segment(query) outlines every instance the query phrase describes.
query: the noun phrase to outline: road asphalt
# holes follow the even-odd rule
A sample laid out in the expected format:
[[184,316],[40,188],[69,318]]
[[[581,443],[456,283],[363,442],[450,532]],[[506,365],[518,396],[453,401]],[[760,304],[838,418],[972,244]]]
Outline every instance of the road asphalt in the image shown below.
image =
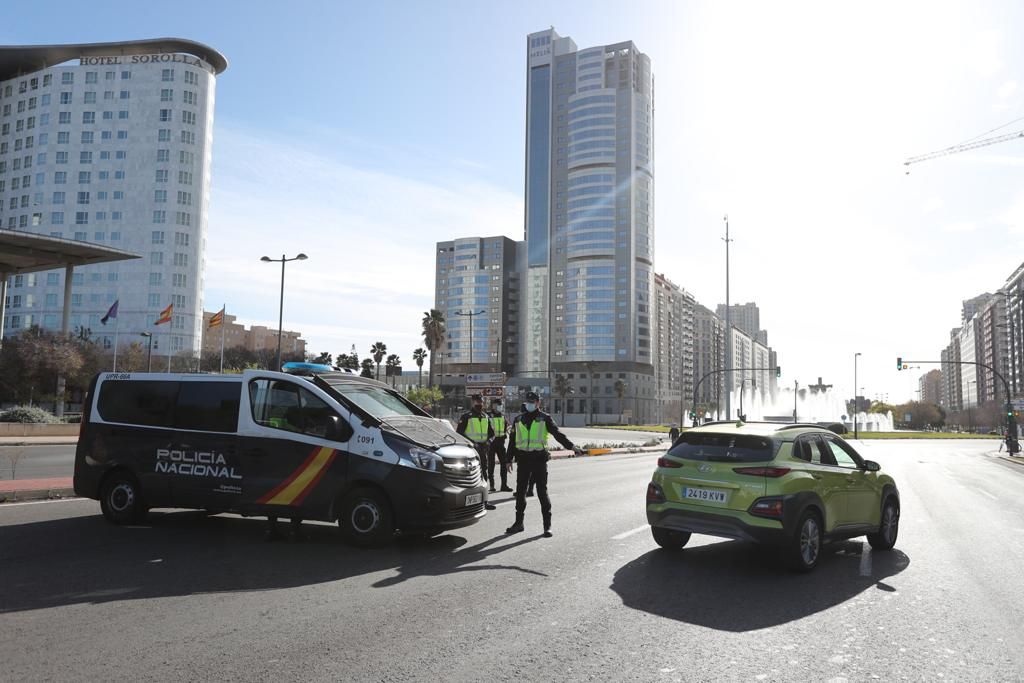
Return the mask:
[[645,524],[644,493],[656,456],[643,454],[559,460],[550,464],[555,537],[543,539],[536,498],[529,499],[526,533],[504,536],[514,514],[509,494],[494,497],[499,508],[471,527],[426,541],[405,539],[380,549],[358,550],[343,545],[330,524],[307,524],[311,538],[306,543],[267,543],[262,520],[180,511],[153,511],[144,525],[117,528],[102,521],[96,501],[79,500],[0,506],[0,677],[11,680],[130,678],[140,680],[382,680],[386,681],[573,680],[704,681],[1020,680],[1024,673],[1024,585],[1018,570],[1024,560],[1024,469],[993,457],[988,442],[862,442],[859,450],[897,477],[903,508],[899,542],[892,553],[873,552],[860,538],[831,547],[814,574],[798,575],[783,568],[773,554],[742,543],[698,536],[678,555],[657,549]]

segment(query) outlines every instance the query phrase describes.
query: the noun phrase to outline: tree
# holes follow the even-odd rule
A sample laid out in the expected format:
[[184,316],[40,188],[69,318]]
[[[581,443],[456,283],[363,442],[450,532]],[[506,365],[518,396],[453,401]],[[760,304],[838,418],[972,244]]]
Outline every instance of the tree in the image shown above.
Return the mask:
[[343,369],[359,370],[361,366],[356,349],[355,345],[352,345],[350,354],[338,354],[336,362],[337,366]]
[[422,388],[422,367],[427,356],[426,350],[420,347],[413,350],[413,359],[418,367],[419,373],[418,385]]
[[432,309],[424,314],[422,321],[422,332],[426,349],[430,352],[430,362],[428,374],[428,385],[433,386],[434,363],[438,350],[442,348],[446,335],[446,323],[444,315],[439,309]]
[[380,341],[373,343],[370,352],[376,365],[376,379],[379,380],[379,369],[381,361],[384,359],[387,352],[386,344]]
[[566,396],[573,393],[571,385],[565,376],[558,374],[555,378],[554,390],[556,395],[561,399],[561,422],[564,426],[565,420],[566,400]]
[[370,358],[365,358],[361,363],[361,369],[360,376],[368,378],[374,378],[374,361]]
[[312,363],[328,365],[333,365],[332,355],[327,352],[323,352],[311,360]]
[[440,402],[443,398],[441,390],[435,387],[427,387],[411,388],[406,394],[406,398],[411,402],[430,412],[432,411],[434,406]]
[[391,376],[393,387],[397,387],[397,376],[401,375],[401,362],[399,356],[396,354],[390,354],[386,360],[386,377]]
[[623,423],[623,417],[622,400],[626,390],[626,383],[620,379],[614,383],[614,390],[618,400],[620,411],[620,416],[619,423]]

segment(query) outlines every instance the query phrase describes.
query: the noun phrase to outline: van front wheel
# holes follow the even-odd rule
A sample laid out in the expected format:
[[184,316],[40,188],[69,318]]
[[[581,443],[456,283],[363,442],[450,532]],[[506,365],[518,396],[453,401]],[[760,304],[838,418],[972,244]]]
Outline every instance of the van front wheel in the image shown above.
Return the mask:
[[141,494],[141,490],[136,479],[130,474],[126,472],[115,472],[105,479],[101,490],[100,501],[102,514],[108,522],[120,525],[138,523],[145,515],[146,511]]
[[352,491],[344,497],[338,522],[342,533],[346,540],[352,544],[365,547],[379,545],[392,539],[395,530],[393,518],[389,502],[379,491],[371,488],[360,488]]

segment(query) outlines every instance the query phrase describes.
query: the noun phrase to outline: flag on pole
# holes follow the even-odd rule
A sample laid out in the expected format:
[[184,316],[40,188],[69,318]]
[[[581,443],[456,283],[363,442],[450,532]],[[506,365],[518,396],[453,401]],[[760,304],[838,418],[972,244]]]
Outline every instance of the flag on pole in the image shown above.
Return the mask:
[[209,320],[208,325],[208,329],[212,329],[223,324],[224,317],[225,313],[225,308],[222,308],[220,311],[212,315]]
[[100,320],[101,324],[106,325],[108,320],[112,318],[117,319],[118,317],[118,312],[119,300],[116,300],[108,310],[106,314]]
[[172,303],[162,311],[159,317],[155,322],[154,325],[159,325],[170,322],[172,318],[173,312],[173,303]]

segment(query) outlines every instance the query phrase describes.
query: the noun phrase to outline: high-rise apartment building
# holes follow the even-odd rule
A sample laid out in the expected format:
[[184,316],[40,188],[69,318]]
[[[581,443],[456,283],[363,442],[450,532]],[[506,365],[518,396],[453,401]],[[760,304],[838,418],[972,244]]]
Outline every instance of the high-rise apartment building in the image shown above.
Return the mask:
[[[760,328],[760,319],[758,306],[752,302],[744,304],[733,304],[728,307],[730,323],[764,346],[768,346],[767,337],[767,331]],[[726,319],[726,304],[719,304],[716,308],[716,314],[721,318]]]
[[940,404],[943,382],[943,374],[941,370],[933,369],[919,377],[919,385],[920,401],[927,403]]
[[[202,299],[216,75],[228,67],[225,58],[213,48],[180,38],[123,42],[21,47],[0,50],[0,227],[104,244],[142,255],[142,259],[76,269],[72,290],[71,327],[88,328],[109,347],[114,331],[98,322],[115,300],[120,302],[117,322],[122,344],[133,340],[132,334],[150,330],[161,310],[174,303],[174,314],[165,338],[172,352],[199,351],[202,334]],[[59,330],[64,272],[55,271],[12,278],[6,329],[12,335],[33,325]]]
[[433,367],[436,376],[446,376],[485,372],[512,372],[516,366],[519,338],[520,275],[516,268],[518,246],[516,242],[504,236],[463,238],[436,243],[435,306],[445,318],[447,331],[444,345],[435,359]]
[[1016,397],[1024,393],[1024,263],[1008,277],[1002,289],[1005,297],[1006,318],[1005,327],[1001,328],[1006,337],[1007,361],[1006,366],[1007,370],[1006,379],[1011,385],[1011,393]]
[[713,312],[702,305],[696,304],[694,308],[694,381],[697,386],[698,413],[709,414],[713,417],[718,417],[717,406],[721,405],[724,392],[724,373],[708,374],[725,368],[724,360],[725,353],[724,321]]
[[656,391],[653,374],[652,310],[654,243],[653,208],[653,79],[650,60],[631,41],[579,50],[573,41],[550,29],[528,35],[525,206],[526,269],[524,286],[527,300],[523,336],[525,371],[598,375],[596,391],[605,394],[606,377],[624,380],[636,397],[637,419],[651,419]]
[[654,363],[657,398],[655,420],[659,423],[678,422],[692,407],[695,342],[694,331],[696,302],[692,294],[683,289],[661,274],[656,273],[654,279],[653,313],[654,317]]

